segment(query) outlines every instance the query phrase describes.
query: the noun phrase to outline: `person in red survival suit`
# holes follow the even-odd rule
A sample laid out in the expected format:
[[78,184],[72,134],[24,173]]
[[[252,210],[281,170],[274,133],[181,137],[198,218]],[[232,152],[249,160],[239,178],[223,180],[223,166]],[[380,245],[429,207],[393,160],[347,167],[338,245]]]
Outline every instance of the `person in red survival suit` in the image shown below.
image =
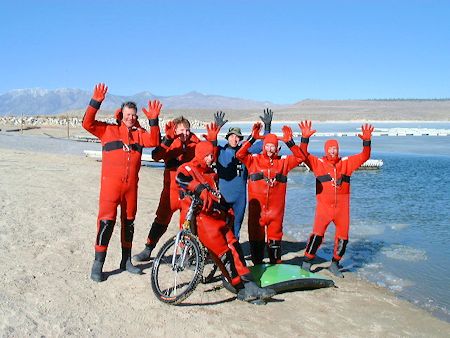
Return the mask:
[[195,195],[202,200],[202,208],[197,212],[196,221],[197,235],[223,273],[224,277],[238,290],[237,298],[246,301],[250,301],[258,299],[265,300],[275,295],[275,291],[269,288],[260,288],[253,280],[252,275],[245,262],[240,245],[232,231],[233,217],[231,206],[223,199],[218,189],[218,176],[211,167],[214,159],[215,151],[212,142],[204,141],[197,144],[195,151],[195,158],[191,161],[180,166],[176,175],[176,182],[184,194],[181,203],[184,215],[191,204],[191,196]]
[[319,158],[309,153],[307,148],[310,136],[314,134],[316,130],[311,130],[311,121],[304,121],[299,124],[302,132],[301,148],[306,156],[305,162],[315,175],[316,179],[316,210],[313,229],[308,241],[305,252],[305,256],[302,268],[309,271],[311,267],[311,262],[314,258],[317,251],[323,240],[325,232],[330,222],[334,222],[336,229],[334,243],[334,251],[332,260],[329,270],[338,277],[344,277],[338,264],[345,252],[349,236],[350,206],[350,180],[351,174],[370,158],[371,148],[371,137],[374,127],[368,124],[362,125],[362,134],[357,135],[363,140],[363,151],[359,154],[343,158],[339,157],[339,146],[337,140],[326,140],[324,148],[325,152],[325,156]]
[[179,189],[175,182],[175,176],[177,168],[182,164],[192,160],[194,156],[195,147],[199,140],[195,134],[190,132],[190,122],[182,116],[168,122],[165,127],[165,135],[160,145],[153,150],[152,156],[155,161],[164,160],[165,166],[163,184],[163,189],[161,193],[160,200],[156,213],[156,217],[151,225],[144,250],[132,258],[139,262],[150,260],[150,256],[153,249],[163,234],[165,233],[173,215],[176,211],[180,209],[179,196]]
[[102,145],[102,161],[101,184],[97,225],[97,233],[95,245],[95,258],[91,272],[91,279],[99,283],[105,278],[102,271],[110,239],[112,235],[117,215],[117,206],[121,206],[121,235],[122,257],[120,269],[136,274],[140,274],[141,270],[131,264],[131,252],[134,229],[134,222],[137,206],[138,175],[141,165],[142,147],[154,147],[160,144],[160,132],[158,124],[158,117],[162,106],[159,101],[149,101],[149,109],[142,109],[149,120],[150,133],[141,127],[137,121],[137,108],[135,102],[127,102],[122,105],[121,110],[115,113],[119,125],[98,121],[94,118],[107,92],[107,86],[101,83],[96,85],[93,95],[83,119],[83,126],[86,130],[99,138]]
[[278,156],[278,140],[275,134],[268,134],[264,137],[262,154],[250,154],[248,150],[255,140],[261,138],[259,134],[261,123],[256,123],[253,127],[252,134],[235,155],[248,169],[248,196],[249,200],[248,219],[249,242],[253,264],[261,264],[264,257],[264,249],[267,245],[269,259],[271,264],[281,263],[281,242],[283,234],[282,228],[285,206],[286,189],[288,172],[297,166],[304,160],[304,156],[299,147],[293,141],[291,128],[287,126],[282,127],[283,135],[282,139],[291,150],[294,155]]

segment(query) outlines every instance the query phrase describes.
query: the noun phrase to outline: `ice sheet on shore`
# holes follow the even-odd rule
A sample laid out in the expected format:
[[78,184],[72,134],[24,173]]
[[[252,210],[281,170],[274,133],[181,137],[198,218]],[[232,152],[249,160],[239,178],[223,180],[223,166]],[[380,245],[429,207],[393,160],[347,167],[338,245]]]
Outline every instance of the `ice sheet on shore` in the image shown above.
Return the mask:
[[414,262],[419,261],[424,261],[428,259],[425,250],[411,247],[405,245],[399,244],[394,244],[390,246],[382,248],[381,253],[387,257],[393,259],[405,261],[410,261]]
[[357,275],[367,280],[375,282],[379,286],[383,287],[395,292],[400,292],[405,288],[409,287],[414,284],[412,281],[406,280],[399,277],[391,273],[385,271],[381,263],[368,263],[362,268],[357,271]]

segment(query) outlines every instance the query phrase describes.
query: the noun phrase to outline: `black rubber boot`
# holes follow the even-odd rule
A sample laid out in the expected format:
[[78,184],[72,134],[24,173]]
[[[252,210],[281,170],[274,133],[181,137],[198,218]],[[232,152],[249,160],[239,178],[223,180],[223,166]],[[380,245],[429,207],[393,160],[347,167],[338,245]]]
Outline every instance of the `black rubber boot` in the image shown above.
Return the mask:
[[238,274],[234,260],[231,250],[229,250],[223,254],[220,258],[221,261],[228,275],[227,277],[230,279],[230,283],[234,278],[238,276]]
[[305,253],[309,254],[310,257],[314,257],[323,240],[323,236],[320,236],[315,234],[311,234],[308,241],[305,251]]
[[151,253],[154,247],[154,245],[148,244],[146,244],[144,250],[140,252],[140,253],[133,256],[133,259],[138,262],[140,262],[149,261],[151,257]]
[[238,291],[237,298],[242,301],[253,302],[251,301],[259,300],[266,301],[272,297],[277,293],[272,289],[267,287],[263,288],[259,287],[255,282],[251,281],[245,281],[244,284],[244,288]]
[[131,261],[131,249],[126,249],[122,248],[122,259],[120,264],[120,268],[121,270],[125,270],[133,274],[142,274],[142,270],[139,268],[134,266]]
[[340,270],[339,263],[340,262],[332,260],[331,264],[328,269],[329,269],[330,272],[337,277],[344,278],[344,276],[342,272]]
[[92,266],[91,273],[91,279],[96,282],[101,282],[104,280],[103,271],[102,271],[106,255],[106,252],[96,252],[95,255],[95,259]]
[[281,241],[279,240],[270,240],[267,246],[268,254],[270,262],[270,264],[278,264],[282,263],[281,257],[282,257],[281,245]]
[[264,241],[249,241],[250,246],[251,258],[252,261],[254,265],[262,264],[263,263],[264,253],[264,249],[266,245]]

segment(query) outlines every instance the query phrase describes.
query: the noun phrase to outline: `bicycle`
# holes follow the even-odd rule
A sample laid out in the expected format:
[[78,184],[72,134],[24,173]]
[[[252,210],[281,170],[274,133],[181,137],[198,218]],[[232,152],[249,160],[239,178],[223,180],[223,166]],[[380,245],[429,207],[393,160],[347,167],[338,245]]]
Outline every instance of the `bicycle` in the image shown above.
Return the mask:
[[152,289],[156,297],[161,301],[165,303],[175,305],[180,303],[191,295],[197,286],[201,281],[206,282],[214,276],[215,268],[205,277],[203,277],[203,272],[207,255],[207,250],[200,242],[195,233],[195,222],[196,210],[202,203],[198,197],[191,195],[192,201],[189,208],[181,229],[175,236],[167,241],[161,248],[155,258],[151,274],[151,283]]

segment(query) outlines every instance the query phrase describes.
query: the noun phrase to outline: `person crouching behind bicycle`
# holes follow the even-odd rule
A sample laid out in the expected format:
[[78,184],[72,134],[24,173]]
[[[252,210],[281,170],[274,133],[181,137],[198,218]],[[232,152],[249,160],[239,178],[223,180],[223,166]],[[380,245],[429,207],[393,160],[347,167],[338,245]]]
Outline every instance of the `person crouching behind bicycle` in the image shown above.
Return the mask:
[[245,262],[240,245],[233,233],[231,226],[233,219],[232,209],[221,196],[217,187],[218,176],[211,167],[214,160],[214,145],[208,141],[202,141],[195,147],[195,156],[193,160],[180,166],[176,175],[176,181],[181,190],[181,195],[185,194],[181,201],[182,215],[185,214],[191,203],[190,195],[194,194],[202,201],[202,205],[196,216],[196,223],[197,235],[200,241],[208,250],[211,256],[221,270],[224,276],[238,291],[237,298],[244,301],[265,300],[275,295],[275,290],[268,288],[261,288],[254,282],[253,277]]

